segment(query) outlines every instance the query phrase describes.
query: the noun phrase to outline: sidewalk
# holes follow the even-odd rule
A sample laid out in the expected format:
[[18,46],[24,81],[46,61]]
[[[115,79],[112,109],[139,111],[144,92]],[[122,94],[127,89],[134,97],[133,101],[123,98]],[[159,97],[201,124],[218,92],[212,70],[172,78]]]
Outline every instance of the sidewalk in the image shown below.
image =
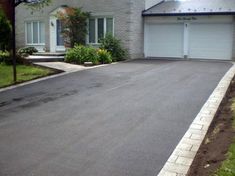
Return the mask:
[[77,65],[61,62],[38,62],[34,63],[35,65],[51,68],[63,71],[69,73],[83,70],[88,69],[89,69],[89,67],[81,66],[82,65]]

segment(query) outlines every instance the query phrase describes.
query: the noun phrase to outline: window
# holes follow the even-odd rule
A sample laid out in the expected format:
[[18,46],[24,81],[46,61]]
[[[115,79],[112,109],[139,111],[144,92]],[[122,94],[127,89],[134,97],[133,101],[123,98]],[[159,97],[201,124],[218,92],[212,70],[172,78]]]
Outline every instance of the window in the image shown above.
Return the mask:
[[61,20],[56,20],[57,26],[57,46],[64,46],[64,40],[63,36],[61,32],[62,32],[62,24]]
[[92,18],[90,19],[89,20],[89,36],[88,34],[89,41],[88,39],[89,43],[91,43],[95,44],[99,43],[99,40],[105,37],[106,34],[108,33],[112,35],[113,35],[114,31],[114,22],[113,18]]
[[43,22],[37,21],[33,21],[35,22],[26,22],[26,43],[29,44],[33,45],[34,44],[44,44],[45,42],[45,26]]

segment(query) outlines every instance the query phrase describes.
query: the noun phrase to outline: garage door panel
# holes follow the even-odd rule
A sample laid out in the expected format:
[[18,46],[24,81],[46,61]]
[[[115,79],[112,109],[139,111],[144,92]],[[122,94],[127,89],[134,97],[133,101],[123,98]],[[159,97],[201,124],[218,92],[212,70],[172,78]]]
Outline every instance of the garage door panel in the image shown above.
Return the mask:
[[190,25],[189,38],[189,58],[211,59],[215,59],[230,60],[232,56],[232,25],[230,24],[192,24]]
[[148,25],[148,30],[146,34],[147,39],[145,45],[146,43],[146,53],[147,57],[182,57],[183,55],[183,25],[181,24],[155,24],[153,25]]

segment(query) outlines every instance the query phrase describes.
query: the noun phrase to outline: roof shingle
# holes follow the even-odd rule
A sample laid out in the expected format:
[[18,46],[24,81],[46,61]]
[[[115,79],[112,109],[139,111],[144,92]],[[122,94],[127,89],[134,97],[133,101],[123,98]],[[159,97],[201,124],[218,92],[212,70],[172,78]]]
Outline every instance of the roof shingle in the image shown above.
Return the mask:
[[156,5],[144,11],[143,12],[143,16],[159,16],[178,15],[205,15],[222,14],[220,15],[227,14],[235,14],[235,0],[195,0],[177,1],[170,0],[166,1],[163,1]]

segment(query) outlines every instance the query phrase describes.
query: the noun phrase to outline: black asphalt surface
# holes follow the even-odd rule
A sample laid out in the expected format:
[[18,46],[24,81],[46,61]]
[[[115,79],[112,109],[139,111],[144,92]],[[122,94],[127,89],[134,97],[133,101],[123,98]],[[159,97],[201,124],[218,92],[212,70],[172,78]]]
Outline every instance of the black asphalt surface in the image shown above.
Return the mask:
[[59,77],[0,93],[0,176],[155,176],[160,170],[216,86],[232,64],[223,62],[170,61],[150,60],[136,60],[128,62],[82,71]]

